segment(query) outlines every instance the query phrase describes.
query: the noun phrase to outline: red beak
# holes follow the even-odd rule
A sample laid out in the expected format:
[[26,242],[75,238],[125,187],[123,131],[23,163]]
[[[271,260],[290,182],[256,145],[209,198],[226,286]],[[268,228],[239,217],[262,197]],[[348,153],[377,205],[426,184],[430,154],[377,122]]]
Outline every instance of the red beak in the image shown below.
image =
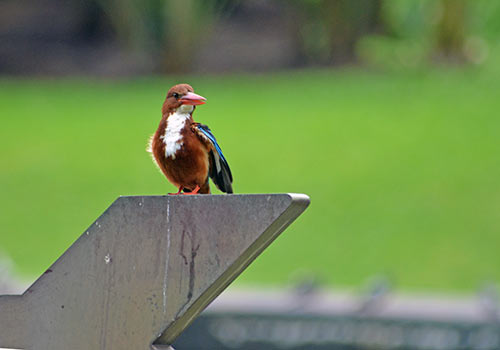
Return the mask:
[[189,92],[185,94],[180,100],[182,104],[193,105],[201,105],[206,103],[206,98],[191,92]]

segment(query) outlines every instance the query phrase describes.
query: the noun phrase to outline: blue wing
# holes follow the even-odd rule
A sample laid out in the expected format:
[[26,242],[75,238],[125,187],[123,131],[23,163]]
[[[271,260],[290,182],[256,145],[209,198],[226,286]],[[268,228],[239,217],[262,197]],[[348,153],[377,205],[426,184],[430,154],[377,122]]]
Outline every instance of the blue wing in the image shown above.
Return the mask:
[[195,126],[196,130],[204,136],[209,141],[213,148],[209,155],[210,161],[210,166],[209,175],[214,183],[222,192],[229,193],[233,193],[232,184],[233,179],[231,171],[219,145],[218,144],[215,137],[208,126],[201,124],[197,123]]

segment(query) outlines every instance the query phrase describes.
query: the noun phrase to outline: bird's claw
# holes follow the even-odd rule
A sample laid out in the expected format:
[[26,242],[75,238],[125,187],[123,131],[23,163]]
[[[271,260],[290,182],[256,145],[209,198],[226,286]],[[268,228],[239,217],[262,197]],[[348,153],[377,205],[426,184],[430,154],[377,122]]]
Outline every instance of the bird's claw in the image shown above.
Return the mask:
[[180,187],[178,192],[176,193],[168,193],[168,195],[195,195],[199,193],[200,187],[197,185],[193,191],[189,192],[184,192],[183,194],[182,190],[185,188],[181,187]]

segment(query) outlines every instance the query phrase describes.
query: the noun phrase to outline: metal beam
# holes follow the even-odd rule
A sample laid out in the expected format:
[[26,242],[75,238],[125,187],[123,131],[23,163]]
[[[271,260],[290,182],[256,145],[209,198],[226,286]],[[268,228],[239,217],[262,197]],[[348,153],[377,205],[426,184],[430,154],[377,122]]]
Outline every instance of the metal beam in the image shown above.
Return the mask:
[[195,318],[217,296],[292,222],[305,210],[309,203],[308,196],[297,194],[266,194],[262,195],[223,195],[120,197],[80,237],[22,296],[0,296],[0,347],[20,349],[55,350],[82,350],[165,349]]

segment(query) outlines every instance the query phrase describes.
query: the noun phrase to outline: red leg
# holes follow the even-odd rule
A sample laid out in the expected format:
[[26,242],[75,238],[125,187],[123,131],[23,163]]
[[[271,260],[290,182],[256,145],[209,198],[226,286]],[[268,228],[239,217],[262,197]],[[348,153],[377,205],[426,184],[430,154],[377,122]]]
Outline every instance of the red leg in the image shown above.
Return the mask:
[[191,192],[182,193],[185,195],[193,195],[198,194],[199,189],[200,191],[200,186],[197,185],[193,191]]
[[182,190],[183,190],[183,189],[182,185],[180,188],[179,186],[179,189],[177,193],[168,193],[168,195],[180,195]]

